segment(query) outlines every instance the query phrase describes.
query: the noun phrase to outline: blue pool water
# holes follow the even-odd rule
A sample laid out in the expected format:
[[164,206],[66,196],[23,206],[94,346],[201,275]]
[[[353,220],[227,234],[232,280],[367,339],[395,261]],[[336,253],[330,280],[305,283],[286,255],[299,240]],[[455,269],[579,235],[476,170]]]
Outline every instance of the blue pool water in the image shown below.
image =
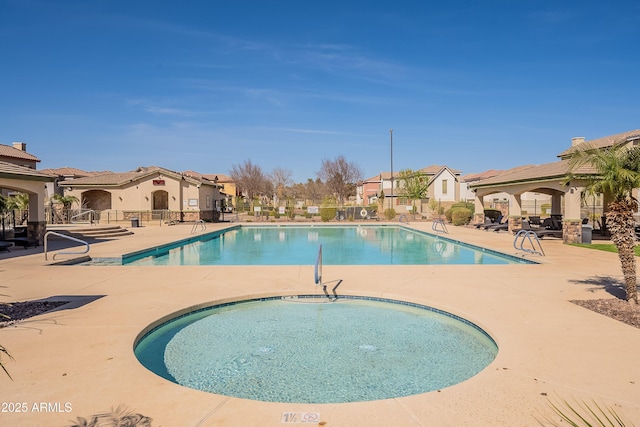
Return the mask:
[[158,327],[145,335],[136,345],[135,354],[144,366],[164,378],[190,388],[229,396],[270,402],[309,403],[334,403],[367,401],[412,395],[436,390],[462,382],[475,375],[493,361],[498,351],[496,344],[485,332],[464,319],[426,306],[366,297],[346,297],[333,302],[311,296],[267,298],[212,307],[181,316]]
[[184,242],[157,248],[123,257],[123,263],[129,265],[312,265],[315,261],[319,245],[323,246],[323,265],[413,265],[436,264],[500,264],[523,263],[522,259],[463,244],[440,237],[397,226],[241,226],[222,232],[213,233]]

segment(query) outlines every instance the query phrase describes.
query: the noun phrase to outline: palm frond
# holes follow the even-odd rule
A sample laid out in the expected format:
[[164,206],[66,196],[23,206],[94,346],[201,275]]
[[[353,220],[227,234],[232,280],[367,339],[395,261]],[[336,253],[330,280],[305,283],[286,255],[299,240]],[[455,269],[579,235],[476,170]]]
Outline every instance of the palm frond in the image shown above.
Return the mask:
[[[560,417],[562,421],[567,423],[572,427],[632,427],[635,425],[626,423],[621,416],[612,407],[601,407],[597,402],[593,401],[588,405],[585,401],[572,404],[563,399],[558,405],[550,401],[548,403],[554,413]],[[547,419],[554,426],[560,425]]]
[[[13,358],[8,351],[4,346],[0,345],[0,353],[4,353],[9,359],[14,360]],[[0,357],[0,366],[2,369],[11,380],[13,380],[13,379],[9,373],[4,365]]]

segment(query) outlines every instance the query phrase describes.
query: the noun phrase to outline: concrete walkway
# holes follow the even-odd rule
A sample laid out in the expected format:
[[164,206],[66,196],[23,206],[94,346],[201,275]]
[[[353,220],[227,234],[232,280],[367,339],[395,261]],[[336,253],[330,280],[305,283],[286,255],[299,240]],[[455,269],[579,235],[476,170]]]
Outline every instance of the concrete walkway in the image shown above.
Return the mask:
[[[257,267],[220,267],[53,266],[43,258],[42,248],[16,249],[10,254],[0,253],[1,300],[20,301],[57,296],[90,296],[93,300],[78,307],[54,311],[0,330],[0,342],[16,360],[2,358],[14,381],[0,373],[0,426],[66,426],[79,417],[87,419],[121,405],[152,419],[152,426],[275,426],[292,425],[371,426],[536,426],[549,417],[557,421],[548,403],[586,401],[612,407],[628,421],[640,421],[640,330],[574,305],[569,300],[611,298],[611,284],[623,281],[617,254],[562,245],[561,240],[542,240],[547,257],[533,256],[541,265],[397,266],[324,266],[324,281],[342,279],[339,294],[374,296],[411,301],[446,310],[475,322],[492,335],[499,347],[498,357],[478,375],[458,385],[420,395],[372,402],[341,404],[293,404],[267,403],[226,397],[188,389],[158,377],[141,366],[133,354],[134,341],[148,325],[179,310],[209,302],[272,295],[323,293],[313,283],[313,266]],[[90,254],[94,258],[111,257],[191,236],[191,225],[134,227],[134,235],[92,244]],[[450,238],[514,254],[512,235],[449,226]],[[297,422],[304,413],[319,416],[313,423]],[[409,225],[430,232],[431,223],[418,223]],[[209,224],[208,232],[231,224]],[[295,370],[303,367],[291,366],[291,381],[295,384]]]

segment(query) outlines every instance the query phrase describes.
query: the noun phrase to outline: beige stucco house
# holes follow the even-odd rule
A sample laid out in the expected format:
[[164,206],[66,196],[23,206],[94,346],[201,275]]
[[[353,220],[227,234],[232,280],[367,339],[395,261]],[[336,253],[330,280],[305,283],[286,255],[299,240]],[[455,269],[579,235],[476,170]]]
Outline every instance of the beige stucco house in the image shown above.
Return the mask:
[[44,206],[46,185],[54,180],[51,176],[35,170],[39,159],[26,151],[26,144],[22,142],[14,142],[12,146],[0,144],[0,194],[6,196],[14,192],[29,194],[29,216],[27,222],[27,237],[36,239],[41,242],[46,231],[46,223]]
[[[582,233],[581,226],[584,216],[581,211],[583,198],[586,186],[586,181],[578,179],[567,180],[569,169],[569,157],[576,146],[585,142],[585,137],[572,138],[571,147],[558,154],[560,160],[555,162],[519,168],[507,173],[473,183],[469,186],[475,193],[476,222],[482,222],[483,202],[484,197],[497,193],[503,193],[507,195],[509,204],[509,230],[521,228],[522,214],[522,194],[528,192],[535,192],[548,195],[551,200],[551,214],[562,215],[563,221],[563,241],[571,243],[582,242]],[[625,144],[640,145],[640,129],[626,132],[593,140],[586,142],[597,149],[605,149],[614,145]],[[591,166],[584,166],[573,173],[584,176],[597,173]]]
[[229,176],[222,174],[203,174],[193,171],[185,171],[184,174],[200,179],[205,179],[215,183],[219,186],[219,190],[223,198],[222,207],[227,209],[228,212],[232,207],[233,208],[237,207],[237,198],[238,196],[236,184]]
[[63,188],[65,196],[75,196],[80,202],[82,209],[86,211],[92,210],[97,213],[101,223],[138,218],[142,221],[156,220],[167,221],[171,220],[184,221],[192,221],[197,220],[218,221],[221,201],[224,197],[219,191],[220,186],[202,176],[198,177],[193,175],[172,171],[161,167],[153,166],[151,167],[140,167],[133,171],[120,173],[108,173],[61,181],[58,185]]
[[[358,204],[368,205],[377,201],[381,194],[384,194],[384,200],[385,209],[391,207],[400,213],[413,208],[412,201],[403,196],[403,183],[398,172],[394,173],[392,181],[391,172],[383,172],[378,175],[365,180],[358,184],[356,191]],[[415,205],[419,212],[426,211],[427,207],[422,204],[429,200],[434,200],[442,205],[447,206],[460,200],[460,177],[461,171],[444,166],[432,165],[415,171],[427,181],[428,188],[425,198]]]

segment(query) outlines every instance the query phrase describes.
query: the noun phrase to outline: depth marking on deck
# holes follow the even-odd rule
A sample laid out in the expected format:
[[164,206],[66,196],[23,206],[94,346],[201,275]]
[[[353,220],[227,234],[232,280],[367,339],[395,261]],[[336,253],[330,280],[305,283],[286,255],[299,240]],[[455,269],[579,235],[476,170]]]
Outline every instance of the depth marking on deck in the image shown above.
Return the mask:
[[283,412],[281,419],[281,423],[316,423],[320,421],[320,413],[316,412]]

